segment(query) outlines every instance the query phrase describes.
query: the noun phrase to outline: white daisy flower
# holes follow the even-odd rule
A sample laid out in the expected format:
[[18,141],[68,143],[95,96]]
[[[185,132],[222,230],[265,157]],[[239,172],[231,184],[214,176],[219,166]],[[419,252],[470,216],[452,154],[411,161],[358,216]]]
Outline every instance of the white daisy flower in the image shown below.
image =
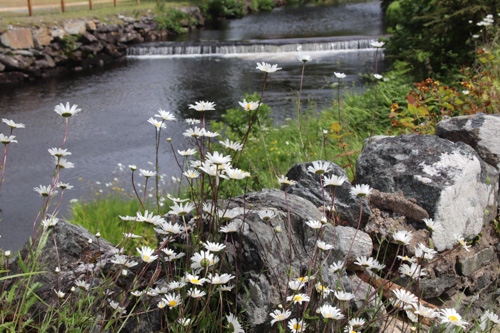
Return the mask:
[[141,249],[137,248],[137,252],[138,251],[140,255],[142,260],[147,263],[151,263],[152,262],[158,258],[158,255],[154,255],[152,254],[156,251],[155,250],[146,246],[142,246]]
[[214,102],[202,101],[196,101],[194,105],[192,104],[189,105],[189,108],[195,110],[199,112],[210,111],[215,110],[215,104]]
[[9,127],[18,129],[21,128],[25,128],[25,124],[21,123],[16,123],[12,120],[9,120],[5,118],[2,118],[2,122],[3,122],[9,126]]
[[275,64],[273,65],[263,62],[261,63],[257,63],[257,65],[256,69],[257,69],[263,72],[269,73],[273,73],[283,68],[277,67],[279,65]]
[[347,76],[343,73],[334,72],[335,77],[338,79],[342,79],[346,77]]
[[241,107],[242,107],[244,111],[251,111],[255,110],[259,107],[259,103],[258,102],[246,101],[245,98],[242,102],[238,102]]
[[273,319],[271,322],[271,326],[273,326],[275,322],[283,321],[290,317],[291,315],[291,311],[289,310],[281,310],[277,309],[270,313],[270,315]]
[[76,114],[81,111],[76,104],[71,106],[70,105],[68,101],[65,106],[63,103],[61,103],[55,107],[54,111],[63,117],[68,118],[66,117],[70,117]]

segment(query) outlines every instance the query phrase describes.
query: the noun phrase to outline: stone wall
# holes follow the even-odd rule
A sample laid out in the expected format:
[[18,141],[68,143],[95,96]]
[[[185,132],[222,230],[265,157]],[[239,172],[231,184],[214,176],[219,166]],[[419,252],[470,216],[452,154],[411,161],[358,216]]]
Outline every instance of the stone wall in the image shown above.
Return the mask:
[[[94,67],[101,67],[107,64],[118,62],[124,59],[129,45],[137,43],[165,40],[176,34],[166,30],[157,30],[158,26],[153,17],[130,18],[118,14],[118,24],[110,24],[91,19],[68,20],[54,26],[43,26],[30,28],[9,26],[7,31],[0,35],[0,85],[13,84],[61,74],[75,72]],[[187,7],[182,9],[194,18],[198,25],[203,25],[204,20],[198,7]],[[195,28],[187,22],[183,23],[186,30]]]

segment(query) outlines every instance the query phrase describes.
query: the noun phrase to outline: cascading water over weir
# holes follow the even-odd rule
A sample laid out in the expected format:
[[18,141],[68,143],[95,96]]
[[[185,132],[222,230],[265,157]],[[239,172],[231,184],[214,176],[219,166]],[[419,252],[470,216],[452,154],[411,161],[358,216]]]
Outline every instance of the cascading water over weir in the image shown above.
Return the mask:
[[345,37],[296,38],[284,39],[277,39],[259,40],[239,42],[231,41],[172,42],[161,42],[147,43],[132,47],[128,49],[127,56],[131,58],[152,57],[183,56],[202,56],[252,54],[271,53],[308,52],[335,52],[373,50],[373,48],[370,44],[378,40],[373,36],[349,36]]

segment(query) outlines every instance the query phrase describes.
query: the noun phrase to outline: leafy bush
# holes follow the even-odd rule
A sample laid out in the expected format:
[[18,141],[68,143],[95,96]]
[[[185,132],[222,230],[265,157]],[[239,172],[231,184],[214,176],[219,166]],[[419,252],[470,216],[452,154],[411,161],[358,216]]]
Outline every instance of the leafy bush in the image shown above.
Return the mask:
[[215,20],[219,18],[238,18],[242,17],[245,13],[245,7],[243,2],[238,0],[212,0],[204,2],[200,6],[200,8],[205,15],[209,20]]
[[481,33],[486,27],[476,25],[488,14],[496,14],[500,9],[500,3],[495,0],[475,0],[471,1],[455,0],[445,0],[441,1],[427,0],[416,1],[410,0],[396,0],[389,7],[387,11],[387,21],[389,25],[389,32],[394,34],[387,45],[385,53],[388,58],[407,62],[411,65],[412,73],[418,81],[431,77],[441,80],[454,71],[456,67],[466,63],[472,63],[474,59],[473,48],[474,43],[472,35]]
[[158,29],[163,30],[170,30],[176,32],[177,34],[181,34],[186,32],[186,30],[183,26],[183,22],[184,23],[188,22],[189,25],[197,23],[194,20],[189,14],[179,10],[171,8],[165,11],[162,11],[154,18],[158,25]]

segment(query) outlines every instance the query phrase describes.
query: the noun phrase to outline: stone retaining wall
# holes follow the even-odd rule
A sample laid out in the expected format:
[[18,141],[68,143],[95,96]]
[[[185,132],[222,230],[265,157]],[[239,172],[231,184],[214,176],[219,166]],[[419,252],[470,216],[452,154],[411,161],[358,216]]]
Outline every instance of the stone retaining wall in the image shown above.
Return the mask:
[[[166,30],[158,30],[158,26],[153,17],[130,18],[118,14],[119,24],[109,24],[93,19],[82,19],[65,21],[58,25],[29,28],[9,27],[8,31],[0,35],[0,85],[14,84],[66,73],[75,72],[94,67],[100,67],[123,60],[129,45],[137,43],[165,40],[176,34]],[[181,9],[194,18],[198,25],[204,25],[204,19],[199,8],[195,7],[187,7]],[[186,21],[183,26],[187,30],[195,28]]]

